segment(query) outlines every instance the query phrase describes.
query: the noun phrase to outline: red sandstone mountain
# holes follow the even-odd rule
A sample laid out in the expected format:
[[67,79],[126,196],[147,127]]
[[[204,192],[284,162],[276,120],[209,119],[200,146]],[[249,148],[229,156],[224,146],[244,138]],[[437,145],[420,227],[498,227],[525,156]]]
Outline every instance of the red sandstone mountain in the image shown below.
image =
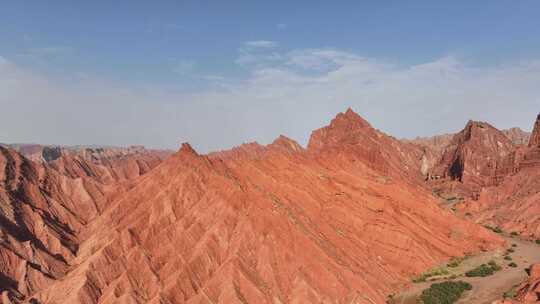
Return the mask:
[[438,194],[452,204],[457,202],[455,206],[461,214],[476,222],[492,226],[498,226],[507,231],[514,231],[531,238],[540,238],[540,181],[540,115],[536,122],[528,144],[515,144],[506,134],[486,123],[470,121],[465,128],[454,136],[448,145],[444,148],[439,160],[430,172],[428,184]]
[[[246,153],[224,152],[210,157],[198,154],[188,145],[136,180],[133,187],[110,202],[101,214],[73,234],[77,248],[62,265],[61,271],[34,287],[33,292],[25,293],[26,301],[41,303],[383,303],[387,294],[408,283],[411,276],[451,257],[499,246],[503,242],[483,228],[459,219],[438,207],[437,202],[421,183],[423,152],[417,145],[405,144],[374,129],[351,110],[338,115],[329,126],[313,131],[307,150],[283,136],[271,144]],[[6,267],[1,272],[8,279],[18,276]],[[4,298],[13,297],[13,288],[4,291]]]
[[[2,243],[0,247],[0,292],[3,296],[3,303],[8,303],[6,298],[22,299],[48,286],[64,276],[77,252],[79,244],[79,233],[86,224],[107,208],[108,202],[131,187],[127,182],[148,171],[159,163],[161,156],[141,155],[132,154],[124,157],[104,157],[91,160],[79,154],[59,155],[51,162],[33,162],[11,149],[0,146],[0,239]],[[33,151],[45,150],[41,148]]]
[[513,165],[512,170],[506,170],[507,175],[495,186],[482,188],[477,201],[466,201],[459,206],[463,211],[470,214],[475,221],[494,226],[499,226],[508,231],[513,231],[532,238],[540,238],[540,145],[538,141],[540,137],[540,114],[536,122],[529,144],[525,147],[519,147],[510,155],[507,161],[508,166]]
[[459,181],[465,184],[479,187],[496,184],[498,175],[500,170],[504,170],[505,161],[510,154],[515,150],[515,146],[509,138],[505,136],[502,132],[485,122],[479,122],[469,121],[466,127],[460,132],[453,137],[449,145],[445,148],[439,164],[432,171],[432,175]]

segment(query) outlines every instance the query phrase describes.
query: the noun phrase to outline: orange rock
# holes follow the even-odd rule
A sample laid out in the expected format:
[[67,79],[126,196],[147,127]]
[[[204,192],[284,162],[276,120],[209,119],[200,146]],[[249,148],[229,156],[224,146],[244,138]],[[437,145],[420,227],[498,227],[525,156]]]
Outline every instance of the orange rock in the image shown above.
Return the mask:
[[79,236],[82,241],[75,257],[69,261],[70,271],[31,296],[41,303],[384,303],[387,294],[407,284],[411,276],[450,258],[501,246],[503,241],[480,226],[461,220],[440,208],[430,192],[423,187],[421,169],[422,150],[417,145],[405,144],[374,129],[351,110],[338,115],[329,126],[315,131],[306,150],[287,138],[280,138],[270,145],[239,153],[227,151],[209,156],[200,155],[186,144],[176,153],[137,180],[133,188],[119,196],[96,218],[83,228]]

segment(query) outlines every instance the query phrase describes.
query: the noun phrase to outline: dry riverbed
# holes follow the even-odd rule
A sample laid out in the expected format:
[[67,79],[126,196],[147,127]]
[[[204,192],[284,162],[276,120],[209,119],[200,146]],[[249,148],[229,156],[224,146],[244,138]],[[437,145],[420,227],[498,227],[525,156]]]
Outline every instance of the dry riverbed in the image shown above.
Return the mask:
[[[479,255],[469,257],[462,261],[458,267],[441,267],[449,272],[446,274],[428,278],[426,282],[415,283],[407,290],[394,297],[391,303],[400,304],[417,304],[420,296],[423,290],[429,288],[432,283],[439,282],[443,282],[451,279],[464,281],[469,283],[473,286],[472,290],[466,292],[457,303],[464,304],[487,304],[502,298],[504,293],[511,290],[515,286],[527,278],[525,269],[534,263],[540,263],[540,245],[533,242],[518,239],[507,236],[503,236],[506,240],[508,244],[508,248],[512,248],[515,252],[507,254],[513,259],[510,261],[504,259],[506,249],[483,253]],[[464,273],[482,264],[486,264],[490,261],[495,261],[498,265],[502,266],[502,270],[495,272],[493,275],[485,277],[466,277]],[[512,262],[518,265],[516,267],[511,267],[507,265]],[[511,246],[516,243],[516,247]]]

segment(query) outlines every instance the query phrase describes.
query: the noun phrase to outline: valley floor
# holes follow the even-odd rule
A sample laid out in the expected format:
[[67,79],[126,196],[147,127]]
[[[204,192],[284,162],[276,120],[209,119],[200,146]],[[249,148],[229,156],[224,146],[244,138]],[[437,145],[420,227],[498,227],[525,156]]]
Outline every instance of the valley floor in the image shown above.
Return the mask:
[[[508,243],[508,248],[512,248],[516,251],[511,253],[512,261],[503,260],[504,250],[498,250],[493,252],[489,252],[468,258],[461,263],[459,267],[453,269],[449,268],[451,273],[458,276],[457,280],[468,282],[473,286],[472,290],[465,293],[457,303],[462,304],[488,304],[503,297],[503,294],[526,279],[528,274],[524,270],[534,263],[540,263],[540,245],[531,242],[505,236],[505,239]],[[415,283],[408,289],[394,298],[394,304],[416,304],[419,297],[423,290],[429,288],[429,286],[435,282],[442,282],[446,280],[441,278],[440,280],[420,283]],[[504,268],[491,276],[483,277],[467,277],[461,274],[481,264],[489,262],[491,259]],[[517,263],[517,267],[508,267],[509,262]],[[510,247],[515,243],[518,247]]]

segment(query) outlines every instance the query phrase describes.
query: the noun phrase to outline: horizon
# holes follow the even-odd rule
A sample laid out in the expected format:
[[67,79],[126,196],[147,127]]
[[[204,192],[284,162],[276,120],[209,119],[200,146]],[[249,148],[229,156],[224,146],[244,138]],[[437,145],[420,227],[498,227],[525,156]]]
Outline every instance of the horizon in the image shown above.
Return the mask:
[[[320,128],[330,125],[331,121],[340,114],[343,114],[350,110],[364,119],[369,123],[373,129],[381,131],[386,135],[403,141],[412,140],[432,138],[438,136],[455,135],[463,130],[463,128],[459,129],[455,132],[444,133],[428,135],[429,136],[418,136],[399,138],[385,132],[374,126],[366,119],[360,115],[350,107],[345,110],[337,113],[336,115],[329,119],[328,123],[310,131],[310,134],[306,143],[301,143],[285,134],[278,134],[271,140],[269,142],[263,143],[256,141],[243,142],[234,144],[231,146],[220,149],[202,152],[202,153],[194,147],[193,149],[198,153],[205,155],[213,153],[227,151],[240,146],[248,144],[257,144],[263,146],[269,145],[269,144],[283,136],[294,141],[302,147],[302,148],[307,149],[312,133]],[[159,148],[149,147],[142,145],[127,145],[123,146],[92,144],[73,145],[55,144],[26,142],[0,142],[0,145],[16,146],[29,145],[36,145],[49,147],[74,148],[121,148],[142,147],[146,149],[153,150],[169,151],[171,152],[178,151],[184,144],[193,145],[188,141],[184,142],[179,142],[176,148]],[[514,129],[517,129],[530,135],[533,131],[534,123],[530,129],[523,129],[519,127],[512,127],[501,129],[489,122],[471,119],[466,122],[480,122],[487,123],[500,131],[506,131]],[[536,115],[538,120],[540,117],[540,113]]]
[[458,132],[469,119],[487,122],[502,130],[514,127],[530,132],[534,118],[539,111],[540,51],[538,10],[540,3],[533,1],[514,3],[469,2],[433,3],[426,1],[387,4],[346,2],[311,5],[307,2],[254,3],[243,1],[232,3],[210,3],[162,1],[157,5],[124,1],[81,3],[59,1],[52,3],[7,2],[0,13],[4,26],[0,28],[0,39],[9,43],[0,44],[0,106],[7,110],[2,111],[0,142],[13,142],[58,145],[143,146],[160,149],[177,149],[181,142],[188,142],[201,153],[226,149],[248,142],[269,143],[282,133],[305,147],[312,131],[325,125],[337,113],[349,107],[378,129],[397,138],[411,138]]

